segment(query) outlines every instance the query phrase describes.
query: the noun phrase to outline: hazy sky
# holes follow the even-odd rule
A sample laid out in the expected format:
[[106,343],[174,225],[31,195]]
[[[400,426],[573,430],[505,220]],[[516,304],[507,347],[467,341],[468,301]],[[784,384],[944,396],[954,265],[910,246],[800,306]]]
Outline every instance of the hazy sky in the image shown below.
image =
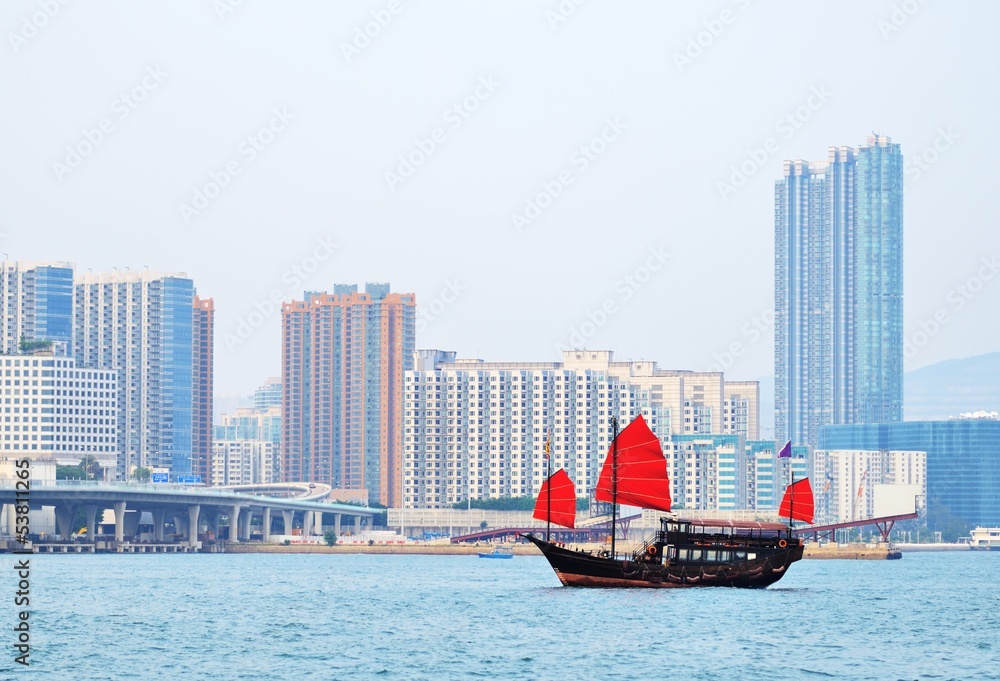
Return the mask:
[[613,349],[618,358],[655,359],[665,368],[705,369],[724,362],[734,378],[757,378],[773,371],[773,186],[785,159],[825,160],[828,145],[861,145],[874,129],[900,143],[908,165],[905,188],[905,319],[908,368],[1000,349],[1000,237],[995,216],[1000,4],[981,2],[723,2],[473,1],[281,2],[222,0],[99,3],[7,0],[0,7],[0,215],[1,249],[12,259],[64,259],[96,272],[125,267],[186,272],[217,305],[216,385],[219,394],[245,393],[279,370],[280,316],[268,299],[288,299],[341,282],[389,281],[396,291],[415,292],[423,310],[416,343],[492,360],[557,360],[560,345]]

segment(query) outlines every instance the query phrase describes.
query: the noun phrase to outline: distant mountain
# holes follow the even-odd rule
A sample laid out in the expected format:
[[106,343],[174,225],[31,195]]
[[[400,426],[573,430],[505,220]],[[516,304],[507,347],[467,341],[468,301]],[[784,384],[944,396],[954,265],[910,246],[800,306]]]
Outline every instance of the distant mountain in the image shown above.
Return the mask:
[[[904,374],[904,419],[908,421],[923,420],[946,420],[961,413],[979,411],[1000,411],[1000,351],[966,358],[942,361]],[[774,375],[759,378],[760,388],[760,425],[762,438],[772,438],[774,431]]]
[[1000,351],[961,359],[943,361],[904,374],[904,417],[906,421],[921,420],[941,420],[956,416],[961,413],[983,410],[988,411],[1000,411]]

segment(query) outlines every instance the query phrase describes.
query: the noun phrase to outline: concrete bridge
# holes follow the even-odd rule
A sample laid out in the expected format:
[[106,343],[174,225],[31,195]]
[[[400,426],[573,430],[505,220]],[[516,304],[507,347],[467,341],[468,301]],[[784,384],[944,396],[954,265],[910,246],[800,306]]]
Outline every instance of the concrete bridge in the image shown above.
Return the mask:
[[[304,534],[322,534],[322,514],[334,515],[334,531],[340,535],[343,518],[353,518],[353,531],[359,532],[362,518],[368,519],[369,527],[376,511],[366,507],[324,502],[331,490],[329,486],[310,483],[284,483],[206,488],[160,483],[118,483],[61,480],[54,483],[33,484],[28,492],[28,502],[32,511],[54,506],[58,533],[68,537],[73,531],[71,524],[78,509],[85,510],[88,539],[95,538],[98,512],[111,507],[115,512],[115,541],[120,542],[136,533],[142,512],[152,513],[154,541],[163,543],[165,522],[171,518],[181,538],[192,546],[197,546],[199,529],[203,524],[218,533],[220,516],[228,516],[230,524],[230,541],[249,541],[252,519],[260,516],[264,541],[269,540],[272,514],[278,514],[283,523],[283,533],[290,536],[296,514],[301,516]],[[14,535],[13,505],[18,498],[24,502],[24,490],[17,498],[13,483],[4,481],[0,486],[0,505],[7,505],[8,535]]]

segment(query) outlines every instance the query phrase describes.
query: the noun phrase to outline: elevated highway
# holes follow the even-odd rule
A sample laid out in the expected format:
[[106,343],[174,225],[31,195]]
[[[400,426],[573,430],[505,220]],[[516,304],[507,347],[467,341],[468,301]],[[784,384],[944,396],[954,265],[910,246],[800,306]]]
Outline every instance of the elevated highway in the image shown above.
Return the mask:
[[[184,540],[195,546],[201,525],[218,533],[220,516],[229,517],[230,541],[249,541],[252,520],[259,516],[264,540],[269,539],[272,514],[278,514],[283,523],[283,533],[290,535],[297,515],[301,517],[304,534],[322,534],[322,517],[324,513],[334,515],[334,529],[339,535],[344,517],[353,519],[354,531],[360,530],[361,520],[368,519],[369,527],[376,511],[367,507],[324,501],[331,492],[330,486],[307,483],[288,483],[207,488],[161,483],[116,483],[85,481],[58,481],[45,484],[32,484],[26,496],[31,510],[54,507],[58,532],[67,536],[73,531],[71,524],[78,509],[83,508],[86,514],[88,537],[95,537],[97,513],[109,508],[115,510],[115,541],[122,542],[126,536],[134,536],[142,511],[152,513],[154,541],[163,541],[165,520],[171,519]],[[8,534],[13,535],[12,504],[25,502],[24,490],[18,496],[12,482],[4,481],[0,486],[0,505],[8,504]]]

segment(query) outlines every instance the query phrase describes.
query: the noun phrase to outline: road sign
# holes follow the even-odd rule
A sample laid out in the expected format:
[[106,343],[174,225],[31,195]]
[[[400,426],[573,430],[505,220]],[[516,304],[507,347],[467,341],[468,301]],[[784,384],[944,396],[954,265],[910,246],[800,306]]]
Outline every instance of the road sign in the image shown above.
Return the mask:
[[169,482],[169,473],[155,473],[155,472],[151,474],[151,479],[153,483],[165,483]]

